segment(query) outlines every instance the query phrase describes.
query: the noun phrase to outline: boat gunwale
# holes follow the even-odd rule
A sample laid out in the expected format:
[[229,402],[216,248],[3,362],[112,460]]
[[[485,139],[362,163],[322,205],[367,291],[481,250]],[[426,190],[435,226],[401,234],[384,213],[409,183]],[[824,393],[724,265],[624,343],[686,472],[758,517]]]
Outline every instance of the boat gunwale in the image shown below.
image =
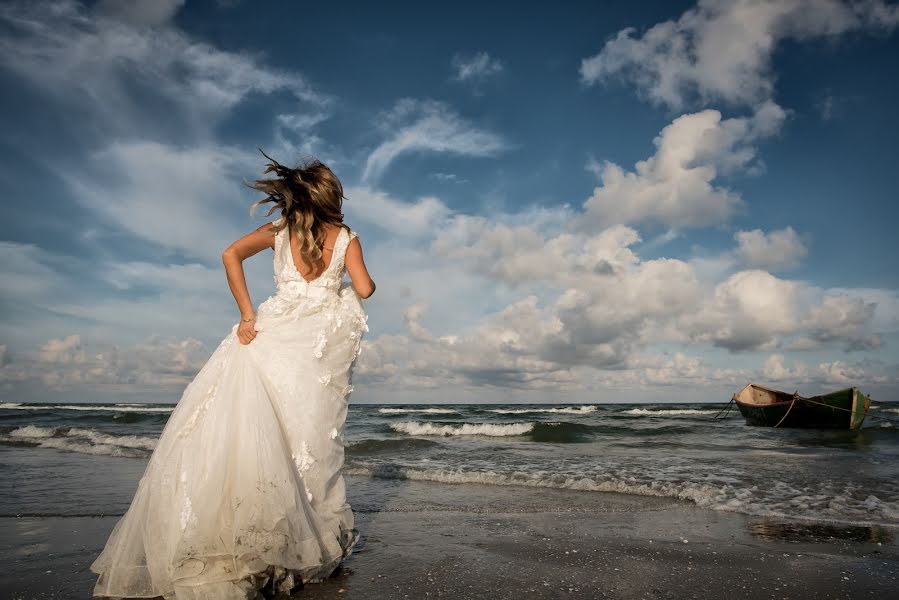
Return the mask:
[[[748,407],[770,407],[792,403],[795,396],[780,390],[776,390],[755,384],[749,383],[734,394],[733,399],[736,404]],[[740,395],[749,388],[754,388],[775,394],[781,394],[789,396],[789,399],[775,401],[763,404],[758,404],[744,401],[739,398]]]
[[[795,400],[810,400],[814,401],[821,398],[846,392],[853,393],[859,393],[857,386],[853,386],[835,391],[808,397],[801,396],[798,393],[790,394],[781,390],[777,390],[756,384],[749,383],[733,395],[733,399],[736,404],[748,407],[762,408],[763,407],[773,407],[792,403]],[[789,399],[779,400],[763,404],[752,403],[740,400],[739,396],[749,388],[754,388],[775,394],[781,394],[789,396]]]

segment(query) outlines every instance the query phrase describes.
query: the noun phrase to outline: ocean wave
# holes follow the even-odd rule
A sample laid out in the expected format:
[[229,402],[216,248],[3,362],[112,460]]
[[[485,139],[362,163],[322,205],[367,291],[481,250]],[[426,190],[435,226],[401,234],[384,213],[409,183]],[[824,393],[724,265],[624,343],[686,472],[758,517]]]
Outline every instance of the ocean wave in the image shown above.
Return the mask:
[[421,450],[441,445],[438,442],[433,440],[416,438],[394,438],[390,439],[366,439],[350,442],[346,448],[347,453],[352,454],[371,454],[381,452],[417,450]]
[[440,423],[413,421],[405,421],[390,424],[388,428],[394,432],[417,436],[476,436],[499,437],[527,437],[530,441],[543,442],[568,443],[586,441],[592,437],[595,428],[588,425],[564,422],[545,422],[539,421],[508,423]]
[[705,416],[714,415],[720,412],[720,409],[654,409],[634,408],[628,410],[620,411],[620,414],[624,414],[636,416],[651,416],[655,417],[678,416]]
[[29,425],[16,428],[0,435],[0,443],[12,445],[24,445],[43,448],[48,448],[85,454],[114,456],[137,457],[141,458],[149,456],[157,444],[157,438],[134,435],[115,435],[92,429],[72,427],[49,427]]
[[489,436],[493,437],[522,436],[532,431],[535,426],[535,422],[497,424],[486,423],[437,424],[428,422],[410,421],[402,421],[388,425],[395,432],[421,436]]
[[584,406],[549,408],[536,408],[514,409],[488,409],[485,411],[499,414],[522,414],[541,413],[586,414],[592,413],[597,410],[597,406],[593,405],[586,405]]
[[347,466],[342,470],[345,475],[384,479],[401,479],[453,484],[481,484],[503,486],[519,486],[664,497],[690,502],[698,506],[720,511],[734,512],[760,516],[843,523],[899,526],[899,498],[884,500],[875,496],[854,494],[848,489],[843,493],[814,495],[781,482],[774,482],[768,490],[760,490],[758,485],[743,487],[727,484],[716,484],[691,481],[641,481],[630,478],[596,478],[538,472],[515,471],[506,473],[489,470],[475,470],[405,467],[393,464],[367,466]]
[[380,408],[377,412],[384,414],[400,414],[413,413],[436,414],[459,414],[459,412],[453,409],[435,408]]
[[21,403],[0,403],[0,409],[23,410],[61,410],[84,411],[138,412],[157,413],[161,414],[166,413],[170,413],[174,410],[174,406],[170,407],[157,407],[139,406],[134,404],[114,405],[39,405],[33,404],[25,405]]

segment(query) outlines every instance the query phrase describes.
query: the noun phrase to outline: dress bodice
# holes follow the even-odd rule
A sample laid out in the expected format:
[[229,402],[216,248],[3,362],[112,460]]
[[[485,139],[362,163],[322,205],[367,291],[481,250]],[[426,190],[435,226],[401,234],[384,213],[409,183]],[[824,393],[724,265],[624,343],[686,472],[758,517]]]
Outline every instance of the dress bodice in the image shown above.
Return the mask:
[[[288,229],[284,228],[276,234],[274,246],[274,279],[277,289],[275,293],[258,306],[256,328],[258,332],[267,329],[283,317],[296,322],[302,321],[307,325],[312,326],[308,318],[319,312],[332,325],[337,325],[344,319],[348,318],[358,323],[359,330],[367,330],[367,317],[358,294],[350,282],[343,282],[346,271],[345,260],[347,248],[352,240],[359,236],[352,230],[343,226],[336,239],[330,262],[322,273],[313,280],[306,281],[295,266],[291,252]],[[282,216],[274,222],[280,224]]]
[[[331,260],[326,268],[317,278],[307,281],[296,269],[291,252],[288,227],[277,233],[275,240],[274,255],[274,280],[279,292],[288,292],[292,295],[310,295],[319,296],[327,292],[338,293],[346,271],[345,264],[345,256],[348,245],[357,235],[354,231],[342,227],[335,242]],[[283,218],[281,217],[274,222],[279,225]]]

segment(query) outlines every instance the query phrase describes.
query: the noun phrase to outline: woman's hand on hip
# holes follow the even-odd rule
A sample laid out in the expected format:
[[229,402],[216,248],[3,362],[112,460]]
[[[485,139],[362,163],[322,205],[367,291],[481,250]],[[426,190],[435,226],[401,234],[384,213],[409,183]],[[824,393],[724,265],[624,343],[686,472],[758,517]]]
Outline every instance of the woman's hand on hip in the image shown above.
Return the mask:
[[257,333],[255,326],[255,318],[250,322],[241,321],[238,327],[236,334],[242,345],[247,345],[256,337]]

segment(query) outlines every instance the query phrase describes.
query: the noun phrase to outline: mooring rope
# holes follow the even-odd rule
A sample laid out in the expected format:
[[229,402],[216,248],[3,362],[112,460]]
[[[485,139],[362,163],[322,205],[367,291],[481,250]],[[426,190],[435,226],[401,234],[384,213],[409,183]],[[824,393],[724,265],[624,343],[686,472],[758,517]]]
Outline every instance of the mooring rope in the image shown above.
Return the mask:
[[[735,402],[735,397],[732,397],[729,403],[718,412],[714,417],[714,419],[722,419],[726,418],[730,411],[730,409]],[[720,415],[725,412],[724,416]]]
[[799,397],[797,391],[793,396],[793,397],[787,411],[774,427],[775,428],[781,425],[782,422],[786,419],[796,402]]

